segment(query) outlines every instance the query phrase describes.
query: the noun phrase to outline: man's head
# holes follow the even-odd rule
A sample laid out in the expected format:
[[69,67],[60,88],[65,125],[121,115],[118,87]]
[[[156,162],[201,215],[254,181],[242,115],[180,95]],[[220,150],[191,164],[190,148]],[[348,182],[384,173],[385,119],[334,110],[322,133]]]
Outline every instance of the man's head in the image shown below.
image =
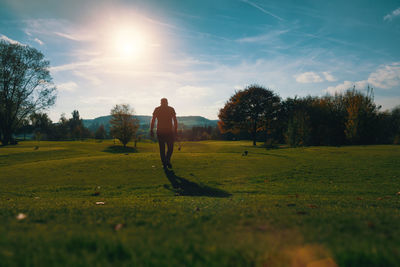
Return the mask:
[[161,106],[168,106],[168,102],[167,98],[162,98],[161,101]]

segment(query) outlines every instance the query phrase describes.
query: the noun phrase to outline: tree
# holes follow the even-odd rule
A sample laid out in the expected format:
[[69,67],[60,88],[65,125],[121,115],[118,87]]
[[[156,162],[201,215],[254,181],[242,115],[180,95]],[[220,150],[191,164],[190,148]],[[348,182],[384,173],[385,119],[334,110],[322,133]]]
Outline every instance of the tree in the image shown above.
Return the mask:
[[26,140],[26,134],[31,132],[32,128],[32,124],[31,126],[29,122],[30,122],[28,118],[26,118],[22,120],[20,124],[20,127],[17,129],[16,134],[23,134],[23,140]]
[[43,138],[45,139],[50,136],[51,136],[51,133],[53,126],[52,122],[46,113],[32,113],[29,117],[29,118],[31,122],[34,134],[40,133]]
[[271,127],[271,123],[274,119],[276,115],[276,110],[279,108],[280,98],[270,90],[257,85],[251,85],[243,90],[237,91],[226,103],[219,113],[219,120],[218,125],[222,133],[232,132],[233,133],[238,133],[242,130],[246,130],[251,133],[251,136],[253,141],[253,145],[256,145],[257,137],[257,132],[265,130],[267,134]]
[[138,128],[138,120],[133,117],[134,112],[132,108],[127,104],[122,104],[120,105],[116,105],[111,111],[111,118],[110,123],[111,125],[110,132],[113,137],[119,139],[125,148],[126,145],[135,135]]
[[29,114],[43,110],[51,106],[55,103],[56,95],[56,87],[53,85],[51,76],[49,72],[49,61],[45,60],[43,54],[34,48],[28,46],[0,41],[0,137],[3,145],[8,145],[13,135],[22,122]]
[[106,132],[103,124],[102,123],[96,131],[95,134],[95,138],[98,139],[105,139],[107,134]]
[[355,90],[353,86],[353,90],[349,90],[345,92],[344,98],[347,114],[345,125],[345,134],[347,139],[350,144],[368,144],[376,142],[377,130],[377,116],[379,108],[373,101],[373,89],[368,87],[366,96],[360,91]]
[[390,133],[385,133],[385,135],[392,135],[392,143],[395,144],[400,144],[400,105],[399,105],[392,110],[390,115],[389,130]]
[[344,135],[344,119],[339,119],[344,116],[344,115],[341,107],[336,103],[340,98],[330,96],[318,97],[314,97],[310,96],[299,98],[297,96],[294,98],[288,98],[282,102],[282,106],[279,118],[279,123],[282,125],[280,131],[284,134],[286,141],[292,146],[325,145],[338,145],[345,139],[340,137]]
[[77,110],[75,110],[71,113],[72,117],[68,123],[69,123],[70,133],[72,138],[78,140],[78,139],[82,138],[83,132],[83,128],[84,128],[82,119],[80,118],[79,111]]
[[69,139],[70,136],[68,126],[68,120],[66,117],[65,113],[62,113],[58,122],[57,124],[56,122],[56,129],[54,139],[59,140],[64,140]]
[[310,121],[309,117],[305,111],[301,110],[297,110],[293,115],[289,121],[288,124],[287,135],[287,142],[289,145],[294,147],[308,145],[310,141],[310,133],[311,129],[310,125]]

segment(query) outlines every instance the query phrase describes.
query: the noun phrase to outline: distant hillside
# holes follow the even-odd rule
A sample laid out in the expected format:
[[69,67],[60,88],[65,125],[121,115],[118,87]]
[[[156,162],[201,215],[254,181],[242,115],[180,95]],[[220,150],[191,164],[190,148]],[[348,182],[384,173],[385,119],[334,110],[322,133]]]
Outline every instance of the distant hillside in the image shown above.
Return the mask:
[[[177,117],[179,129],[191,128],[195,126],[216,126],[218,121],[219,120],[210,120],[200,116],[180,116],[182,117]],[[107,116],[103,116],[92,119],[84,119],[83,122],[84,126],[88,128],[93,131],[97,130],[97,129],[102,123],[108,132],[110,126],[109,122],[111,118],[111,114]],[[149,129],[151,120],[151,116],[137,115],[136,117],[139,121],[140,129],[144,130]]]

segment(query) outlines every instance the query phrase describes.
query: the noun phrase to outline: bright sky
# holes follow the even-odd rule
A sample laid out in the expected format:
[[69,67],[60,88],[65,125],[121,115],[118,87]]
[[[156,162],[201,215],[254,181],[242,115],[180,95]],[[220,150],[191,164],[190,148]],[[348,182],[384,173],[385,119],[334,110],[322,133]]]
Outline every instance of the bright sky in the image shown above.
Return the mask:
[[131,0],[71,0],[67,1],[29,0],[0,0],[0,38],[30,45],[42,51],[52,66],[51,73],[58,88],[57,104],[48,111],[52,120],[57,121],[63,112],[69,116],[74,109],[78,109],[82,117],[87,119],[109,114],[114,104],[129,103],[138,115],[150,115],[162,97],[167,97],[179,116],[188,115],[199,115],[216,120],[218,111],[235,91],[253,83],[257,83],[273,90],[283,98],[296,96],[321,95],[344,90],[355,85],[359,89],[365,89],[369,85],[374,88],[376,102],[389,110],[400,103],[400,2],[396,0],[377,1],[373,0],[304,1],[230,0]]

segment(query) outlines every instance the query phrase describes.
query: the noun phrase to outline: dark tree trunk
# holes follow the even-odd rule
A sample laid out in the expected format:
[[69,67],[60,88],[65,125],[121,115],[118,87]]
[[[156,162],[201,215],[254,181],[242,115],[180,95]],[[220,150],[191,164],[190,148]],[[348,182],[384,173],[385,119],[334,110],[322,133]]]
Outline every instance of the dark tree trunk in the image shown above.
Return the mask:
[[2,145],[4,146],[9,144],[11,139],[11,134],[7,133],[4,133],[1,140]]
[[270,122],[267,120],[265,127],[266,131],[265,129],[265,145],[268,145],[269,133],[268,133],[270,129]]
[[253,138],[253,146],[256,146],[257,128],[257,122],[255,119],[253,126],[253,134],[252,132]]

